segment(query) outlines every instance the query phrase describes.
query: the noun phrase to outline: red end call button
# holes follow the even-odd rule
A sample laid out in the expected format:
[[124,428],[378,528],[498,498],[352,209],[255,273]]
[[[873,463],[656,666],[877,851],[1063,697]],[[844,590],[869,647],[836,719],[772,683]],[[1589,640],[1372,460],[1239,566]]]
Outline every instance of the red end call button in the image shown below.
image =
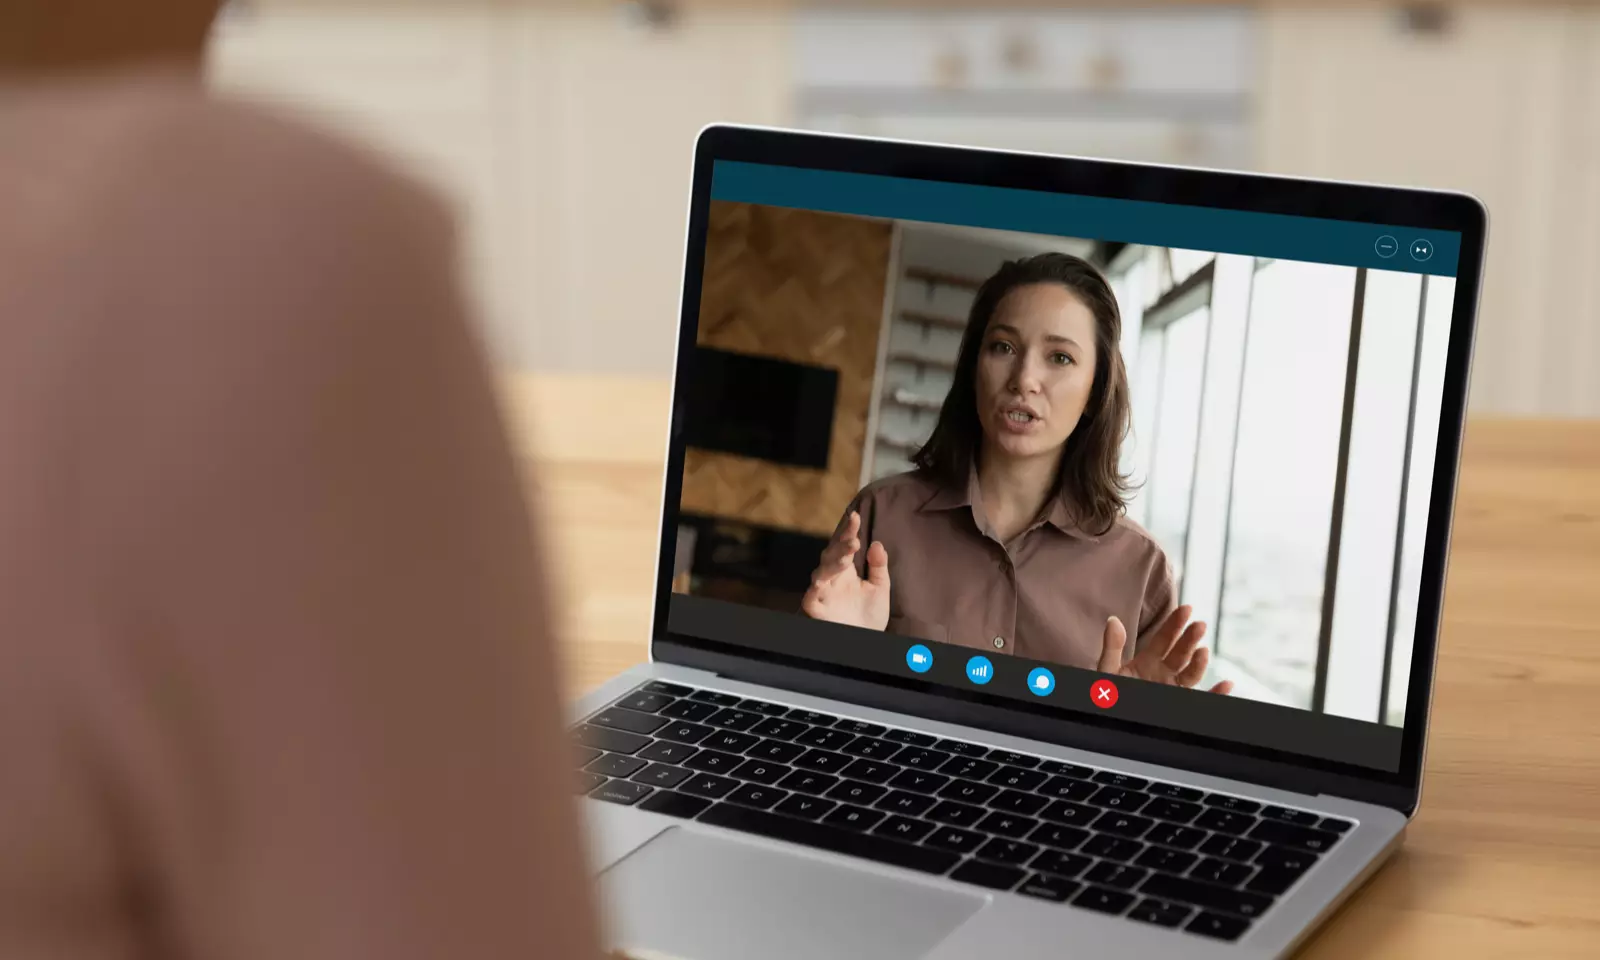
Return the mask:
[[1094,682],[1090,690],[1092,703],[1097,707],[1104,709],[1114,706],[1118,699],[1118,691],[1114,683],[1108,680],[1102,679]]

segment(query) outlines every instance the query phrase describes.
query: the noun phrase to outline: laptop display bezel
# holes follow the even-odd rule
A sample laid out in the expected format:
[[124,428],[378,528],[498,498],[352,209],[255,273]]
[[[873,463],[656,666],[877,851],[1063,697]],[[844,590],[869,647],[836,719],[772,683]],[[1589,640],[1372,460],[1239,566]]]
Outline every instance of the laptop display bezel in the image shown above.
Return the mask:
[[1487,224],[1484,208],[1471,196],[1448,192],[1082,159],[720,125],[702,131],[694,160],[661,527],[665,533],[677,529],[685,448],[682,439],[687,364],[697,337],[713,164],[726,160],[1322,218],[1460,232],[1462,239],[1441,406],[1400,765],[1390,772],[1132,724],[1112,716],[1080,715],[901,677],[856,670],[797,656],[780,655],[667,630],[675,552],[672,536],[661,536],[652,629],[652,658],[799,691],[1070,746],[1315,794],[1325,792],[1413,812],[1419,797]]

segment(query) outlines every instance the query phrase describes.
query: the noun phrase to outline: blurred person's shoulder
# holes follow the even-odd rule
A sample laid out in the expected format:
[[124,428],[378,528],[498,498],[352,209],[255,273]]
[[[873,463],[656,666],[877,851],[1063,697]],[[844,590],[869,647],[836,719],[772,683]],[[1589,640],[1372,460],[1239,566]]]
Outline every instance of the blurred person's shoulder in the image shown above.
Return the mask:
[[1128,555],[1164,565],[1167,561],[1165,552],[1156,538],[1140,524],[1124,513],[1118,516],[1108,531],[1097,538],[1101,545],[1115,549]]
[[922,470],[914,470],[892,475],[872,481],[857,494],[856,503],[860,509],[870,509],[876,514],[890,512],[898,514],[919,510],[945,490],[934,477]]

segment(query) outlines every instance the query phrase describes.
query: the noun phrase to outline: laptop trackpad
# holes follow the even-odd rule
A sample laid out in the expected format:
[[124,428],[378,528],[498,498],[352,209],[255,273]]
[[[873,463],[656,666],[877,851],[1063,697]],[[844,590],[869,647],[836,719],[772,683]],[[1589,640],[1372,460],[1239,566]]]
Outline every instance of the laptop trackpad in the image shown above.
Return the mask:
[[786,851],[739,839],[671,827],[604,873],[600,881],[616,950],[680,960],[800,960],[804,958],[868,957],[897,960],[921,957],[988,903],[983,895],[943,889],[820,859],[803,850]]

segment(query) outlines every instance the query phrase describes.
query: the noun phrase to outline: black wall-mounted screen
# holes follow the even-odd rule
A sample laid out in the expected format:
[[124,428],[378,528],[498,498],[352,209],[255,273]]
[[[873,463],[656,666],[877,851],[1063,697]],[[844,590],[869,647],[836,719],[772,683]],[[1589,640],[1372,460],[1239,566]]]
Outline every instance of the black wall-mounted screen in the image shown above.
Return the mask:
[[691,368],[687,395],[686,442],[689,446],[795,466],[823,469],[827,466],[838,384],[838,372],[833,369],[707,348],[698,347]]

